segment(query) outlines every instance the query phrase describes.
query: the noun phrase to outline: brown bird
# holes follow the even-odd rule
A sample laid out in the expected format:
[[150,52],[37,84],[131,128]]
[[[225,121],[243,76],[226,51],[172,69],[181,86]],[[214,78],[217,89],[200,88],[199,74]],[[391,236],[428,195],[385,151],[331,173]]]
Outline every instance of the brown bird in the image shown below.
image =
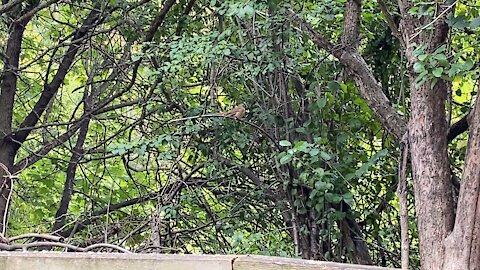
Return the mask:
[[226,112],[224,112],[218,113],[221,115],[227,117],[238,119],[242,118],[245,114],[246,110],[244,106],[243,105],[239,105]]

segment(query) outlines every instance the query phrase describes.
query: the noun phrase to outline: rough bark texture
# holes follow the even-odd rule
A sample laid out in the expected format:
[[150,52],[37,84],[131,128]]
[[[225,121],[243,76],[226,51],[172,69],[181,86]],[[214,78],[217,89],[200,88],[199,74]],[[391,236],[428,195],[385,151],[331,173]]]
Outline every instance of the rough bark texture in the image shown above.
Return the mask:
[[480,231],[480,218],[479,220],[480,208],[480,112],[479,103],[480,97],[477,95],[475,107],[471,117],[470,126],[470,134],[462,182],[457,208],[457,213],[454,230],[448,237],[445,242],[446,254],[444,269],[453,269],[480,269],[480,239],[479,235]]
[[[408,14],[408,10],[411,5],[410,1],[402,0],[399,4],[403,17],[402,26],[404,38],[406,42],[405,54],[407,58],[410,81],[411,103],[411,117],[409,125],[409,142],[411,146],[411,159],[414,184],[415,203],[420,243],[420,256],[422,269],[474,269],[458,263],[458,258],[451,258],[451,249],[445,249],[445,239],[449,236],[455,238],[454,242],[463,237],[463,232],[456,236],[450,234],[454,228],[455,212],[455,206],[453,201],[451,175],[448,158],[448,126],[445,105],[450,85],[447,81],[440,80],[433,88],[429,81],[420,87],[415,84],[416,75],[413,70],[413,66],[417,60],[413,53],[414,48],[413,43],[422,44],[430,52],[447,42],[448,27],[445,21],[447,4],[437,6],[444,16],[440,16],[433,21],[434,29],[430,31],[418,31],[418,27],[424,25]],[[459,245],[457,251],[463,254],[470,248],[466,245]],[[467,209],[458,207],[457,212],[459,216]],[[476,207],[476,201],[470,201],[470,205],[465,208]]]
[[453,201],[447,150],[447,126],[445,110],[446,90],[443,82],[439,82],[432,90],[428,84],[417,88],[412,77],[411,88],[412,101],[411,116],[409,128],[409,142],[411,146],[411,156],[414,185],[416,210],[417,214],[420,243],[420,256],[423,269],[441,269],[441,259],[444,255],[443,241],[452,229],[454,220]]

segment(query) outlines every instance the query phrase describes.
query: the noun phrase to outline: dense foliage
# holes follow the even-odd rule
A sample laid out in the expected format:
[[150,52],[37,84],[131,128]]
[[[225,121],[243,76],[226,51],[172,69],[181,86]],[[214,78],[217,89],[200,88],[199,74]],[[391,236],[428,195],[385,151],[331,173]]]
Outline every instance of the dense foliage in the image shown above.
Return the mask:
[[[8,147],[1,148],[0,160],[12,175],[11,192],[3,193],[9,211],[3,220],[3,235],[11,236],[32,232],[60,235],[70,244],[85,246],[97,243],[111,243],[136,252],[186,253],[236,253],[263,254],[400,267],[400,244],[399,205],[396,196],[399,152],[398,146],[359,93],[356,83],[340,62],[318,46],[298,17],[316,31],[338,43],[342,39],[346,1],[243,1],[193,0],[27,1],[4,0],[0,8],[0,67],[3,71],[1,79],[0,128],[2,139],[16,142],[15,156]],[[474,67],[478,63],[479,2],[457,3],[456,12],[447,19],[452,29],[449,44],[430,53],[418,46],[417,84],[448,77],[453,85],[449,105],[449,124],[461,120],[472,108],[477,77]],[[363,1],[359,49],[395,110],[406,117],[410,114],[410,95],[405,57],[382,12],[382,5],[390,11],[393,21],[399,22],[397,7],[389,2]],[[455,137],[449,148],[453,174],[460,174],[467,144],[466,133]],[[412,266],[419,268],[418,239],[410,186],[409,205]],[[437,16],[434,3],[414,1],[413,16]],[[241,119],[218,114],[242,105],[247,113]],[[8,93],[13,81],[15,92],[9,117]],[[15,54],[19,55],[18,65],[13,64]],[[7,166],[7,156],[15,160]]]

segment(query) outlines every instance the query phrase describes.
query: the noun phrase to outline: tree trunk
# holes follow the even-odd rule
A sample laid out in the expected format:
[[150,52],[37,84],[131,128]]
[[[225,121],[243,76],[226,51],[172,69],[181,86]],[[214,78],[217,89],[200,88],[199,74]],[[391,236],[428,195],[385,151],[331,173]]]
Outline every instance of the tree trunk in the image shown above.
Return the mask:
[[470,131],[462,183],[459,196],[454,230],[447,238],[445,242],[445,263],[443,269],[447,270],[474,269],[480,269],[480,222],[478,209],[480,208],[480,111],[479,104],[480,96],[477,94],[474,110],[470,117]]
[[442,261],[438,258],[444,258],[445,252],[442,242],[452,229],[454,220],[453,201],[447,150],[447,133],[448,129],[445,111],[445,102],[447,94],[445,82],[441,81],[432,90],[429,84],[425,84],[421,87],[415,87],[415,77],[411,75],[411,97],[412,101],[411,112],[411,118],[409,126],[409,142],[411,146],[411,154],[412,170],[414,182],[415,202],[417,214],[420,245],[420,254],[422,269],[442,269]]
[[6,55],[4,69],[0,78],[0,140],[0,162],[9,170],[6,173],[4,168],[0,170],[0,216],[1,220],[0,229],[1,234],[8,221],[6,220],[9,195],[11,190],[11,178],[8,177],[8,174],[13,172],[14,159],[19,146],[12,138],[12,119],[17,83],[17,71],[19,67],[19,63],[22,40],[25,27],[24,23],[17,23],[15,22],[10,25],[10,29],[5,54]]
[[[15,151],[13,145],[7,143],[4,141],[0,143],[0,162],[2,166],[0,168],[0,219],[0,233],[4,234],[4,231],[7,226],[8,218],[7,220],[9,198],[10,196],[12,184],[12,178],[10,178],[10,175],[13,170],[13,164],[15,155]],[[4,170],[7,168],[8,172]]]

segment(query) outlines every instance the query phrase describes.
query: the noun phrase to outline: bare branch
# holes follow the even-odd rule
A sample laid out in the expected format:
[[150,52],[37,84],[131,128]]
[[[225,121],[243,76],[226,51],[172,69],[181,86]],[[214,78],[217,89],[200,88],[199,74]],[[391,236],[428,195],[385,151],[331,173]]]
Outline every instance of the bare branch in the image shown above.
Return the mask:
[[10,1],[5,4],[0,6],[0,15],[7,12],[11,9],[18,4],[19,4],[25,1],[26,0],[13,0],[11,1]]
[[399,158],[397,194],[399,198],[400,210],[400,217],[401,239],[401,262],[402,270],[409,270],[409,243],[408,232],[409,228],[408,223],[408,215],[407,184],[407,176],[408,154],[409,153],[408,146],[408,142],[407,140],[403,142],[402,152],[400,150],[401,158]]
[[14,172],[16,173],[33,164],[41,159],[45,157],[45,155],[58,146],[66,142],[80,127],[81,121],[73,126],[71,128],[61,135],[55,140],[45,145],[39,150],[37,152],[33,153],[19,161],[14,165]]
[[46,2],[44,2],[42,3],[37,6],[16,20],[19,23],[23,23],[26,21],[30,20],[31,17],[35,15],[38,11],[42,10],[42,9],[47,7],[54,3],[60,2],[62,0],[50,0]]
[[449,28],[446,22],[446,14],[450,12],[454,12],[456,6],[457,0],[452,4],[446,7],[440,4],[440,14],[427,24],[416,30],[416,33],[409,37],[409,40],[413,40],[424,32],[424,30],[428,28],[434,24],[435,30],[431,32],[433,33],[432,42],[432,49],[436,48],[436,47],[445,42]]
[[[238,165],[233,162],[230,160],[220,155],[215,155],[215,158],[228,167],[233,168],[244,174],[247,177],[255,184],[258,189],[262,189],[263,184],[264,186],[264,181],[251,170],[249,168],[242,165]],[[279,199],[271,189],[266,189],[265,191],[268,197],[269,196],[272,200],[276,201]]]
[[468,130],[469,125],[468,124],[468,120],[469,114],[467,114],[461,119],[456,122],[450,127],[449,132],[447,137],[448,141],[452,141],[454,139],[459,135]]
[[61,247],[75,251],[80,252],[86,252],[94,249],[103,248],[108,248],[123,252],[124,253],[131,253],[131,252],[121,247],[111,244],[106,243],[98,244],[91,245],[84,248],[69,244],[65,243],[53,242],[31,242],[33,243],[19,244],[13,244],[9,245],[9,244],[0,243],[0,250],[10,251],[21,250],[26,250],[30,248],[39,247]]
[[31,238],[44,239],[53,241],[58,242],[62,242],[63,240],[63,238],[61,237],[47,234],[31,233],[25,233],[27,234],[18,235],[13,237],[9,237],[7,240],[9,242],[13,242],[20,239]]
[[359,54],[353,53],[344,53],[339,61],[345,65],[354,76],[354,78],[359,88],[360,93],[382,124],[387,130],[399,143],[407,129],[407,124],[405,119],[391,106],[390,102],[383,92],[381,85],[376,80],[372,72],[363,58]]

